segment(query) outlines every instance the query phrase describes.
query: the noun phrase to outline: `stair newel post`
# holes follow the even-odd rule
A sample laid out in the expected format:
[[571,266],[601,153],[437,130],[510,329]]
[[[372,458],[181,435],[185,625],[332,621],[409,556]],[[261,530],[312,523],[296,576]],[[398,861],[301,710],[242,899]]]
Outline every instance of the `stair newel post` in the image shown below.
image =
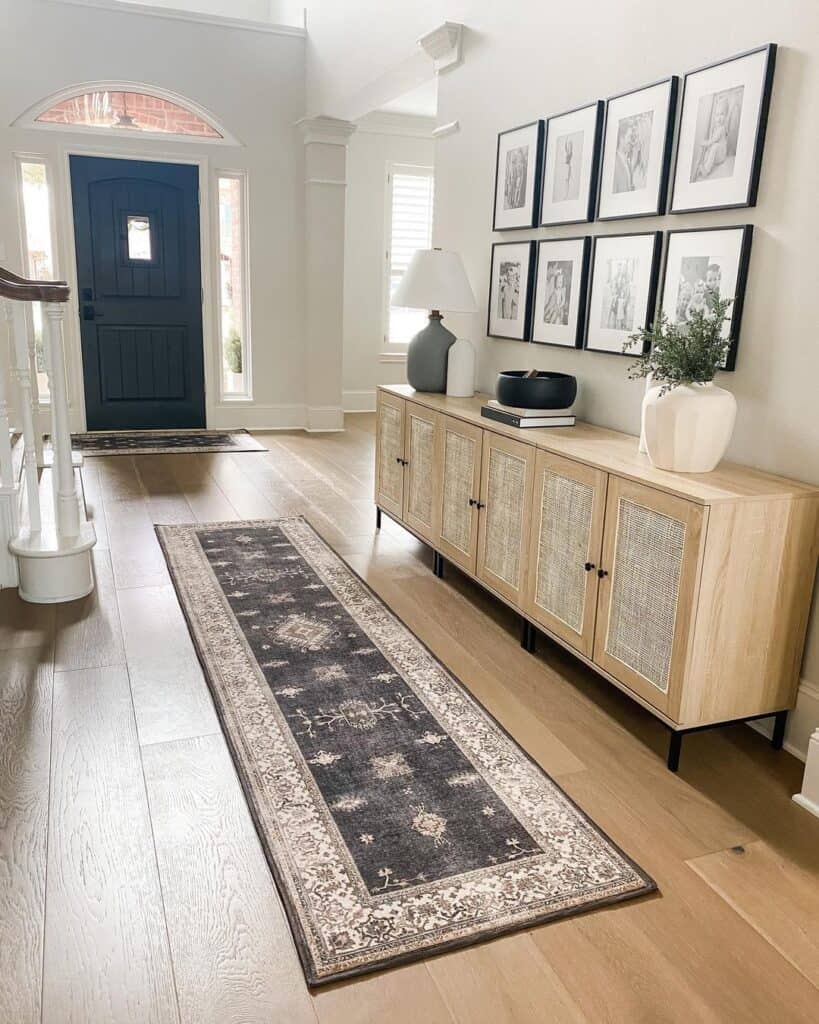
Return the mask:
[[29,527],[31,534],[41,531],[41,519],[39,485],[39,476],[36,452],[36,429],[33,402],[25,309],[22,302],[16,301],[6,305],[10,306],[13,350],[13,373],[18,383],[24,446],[24,471]]
[[54,475],[55,514],[58,537],[66,538],[76,538],[80,531],[79,502],[72,462],[72,454],[63,340],[63,325],[65,304],[45,301],[42,305],[43,317],[44,351],[49,373],[51,416],[51,442],[53,454],[52,471]]
[[[15,484],[12,461],[12,453],[10,435],[11,426],[9,397],[8,392],[12,363],[11,351],[13,346],[9,343],[6,350],[8,357],[8,377],[6,367],[6,358],[0,360],[0,488],[14,488]],[[10,303],[6,300],[2,300],[5,318],[7,322],[9,339],[12,331]]]

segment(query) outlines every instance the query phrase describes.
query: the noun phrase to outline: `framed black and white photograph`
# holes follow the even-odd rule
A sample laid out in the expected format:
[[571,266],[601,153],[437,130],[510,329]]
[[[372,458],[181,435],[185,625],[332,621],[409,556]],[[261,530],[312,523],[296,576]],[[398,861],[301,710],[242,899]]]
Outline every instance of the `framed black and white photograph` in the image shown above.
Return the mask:
[[531,340],[535,343],[577,348],[582,342],[583,315],[585,308],[590,237],[541,240],[538,244]]
[[632,356],[644,352],[644,346],[639,342],[631,342],[624,348],[631,335],[652,323],[656,298],[658,267],[662,236],[660,232],[597,236],[593,241],[591,259],[591,279],[585,326],[584,347],[589,350]]
[[723,336],[732,340],[722,368],[732,371],[735,367],[744,297],[749,265],[753,229],[751,225],[708,229],[690,229],[669,232],[661,289],[661,308],[672,323],[684,323],[696,312],[708,313],[712,310],[715,298],[734,300],[723,328]]
[[585,222],[593,219],[600,137],[604,105],[601,100],[585,106],[547,119],[545,128],[541,212],[540,221],[543,226]]
[[756,202],[775,63],[776,44],[767,45],[688,73],[684,77],[681,120],[678,138],[671,211],[675,213],[753,206]]
[[530,327],[533,283],[535,264],[535,241],[495,243],[492,248],[489,305],[487,332],[489,336],[528,341]]
[[496,166],[493,230],[499,231],[534,227],[537,223],[542,151],[543,122],[539,120],[498,134]]
[[671,157],[676,103],[679,79],[673,76],[662,81],[607,99],[601,154],[597,216],[601,220],[658,215],[664,211]]

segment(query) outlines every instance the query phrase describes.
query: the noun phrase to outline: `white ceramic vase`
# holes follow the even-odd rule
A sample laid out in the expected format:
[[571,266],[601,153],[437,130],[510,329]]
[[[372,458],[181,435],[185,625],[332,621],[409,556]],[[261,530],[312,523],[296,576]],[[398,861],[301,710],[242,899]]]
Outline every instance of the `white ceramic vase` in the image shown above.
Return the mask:
[[650,461],[657,468],[678,472],[703,473],[712,471],[722,459],[730,441],[736,417],[736,400],[731,393],[710,382],[702,384],[679,385],[660,397],[661,385],[654,386],[646,393],[643,403],[643,419],[646,444]]
[[466,339],[459,337],[449,349],[448,354],[446,394],[451,397],[472,397],[474,393],[475,369],[476,358],[474,346]]

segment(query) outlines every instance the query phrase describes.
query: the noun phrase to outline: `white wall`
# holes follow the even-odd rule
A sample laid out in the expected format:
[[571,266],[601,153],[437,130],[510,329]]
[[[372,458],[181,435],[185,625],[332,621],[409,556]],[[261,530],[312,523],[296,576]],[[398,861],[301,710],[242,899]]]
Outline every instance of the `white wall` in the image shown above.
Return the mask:
[[[303,228],[304,198],[303,143],[295,124],[304,112],[304,37],[281,35],[118,11],[33,0],[0,0],[0,244],[5,249],[4,264],[19,271],[22,267],[13,153],[20,152],[46,157],[56,171],[55,192],[60,203],[58,272],[72,280],[74,256],[66,215],[68,187],[65,163],[66,151],[97,149],[133,156],[156,156],[168,160],[207,159],[211,179],[216,169],[246,170],[249,174],[250,278],[254,402],[250,405],[216,404],[216,380],[220,364],[215,338],[206,338],[209,426],[300,426],[304,423],[303,318]],[[103,79],[143,82],[186,96],[207,109],[244,145],[230,146],[114,138],[88,133],[69,133],[9,127],[22,112],[50,94],[74,84]],[[82,386],[76,304],[66,320],[71,398],[75,429],[82,425]],[[211,180],[203,181],[203,198],[213,226],[215,206]],[[214,318],[216,297],[216,266],[213,260],[211,280]]]
[[345,411],[367,411],[375,408],[375,389],[377,384],[406,383],[406,362],[386,362],[381,358],[385,305],[384,277],[386,245],[385,226],[387,195],[387,162],[434,166],[434,144],[430,134],[432,122],[420,117],[376,114],[362,120],[350,140],[347,163],[347,215],[345,248],[343,389]]
[[[419,35],[446,19],[465,22],[464,64],[439,80],[438,124],[460,121],[460,131],[436,142],[435,244],[460,251],[483,312],[475,317],[452,317],[452,329],[478,341],[480,384],[490,390],[498,369],[531,366],[576,372],[581,384],[580,413],[595,423],[636,433],[643,385],[627,381],[623,357],[538,347],[487,339],[484,330],[492,240],[571,236],[584,232],[582,226],[494,235],[491,229],[496,133],[504,129],[695,67],[769,41],[780,44],[758,205],[750,209],[589,225],[590,234],[752,223],[755,231],[737,369],[720,381],[738,397],[739,415],[729,456],[740,462],[807,481],[819,482],[819,327],[814,298],[818,281],[819,204],[816,199],[819,133],[819,5],[813,0],[772,4],[767,0],[692,0],[685,4],[659,4],[654,0],[623,0],[616,4],[579,0],[566,4],[481,0],[420,1],[380,18],[377,0],[360,0],[358,17],[347,25],[330,0],[318,0],[307,8],[312,37],[308,70],[308,103],[349,112],[366,92],[368,79],[388,80],[391,66],[404,67]],[[814,610],[802,673],[805,683],[788,738],[802,749],[813,726],[819,723],[819,614]],[[323,59],[320,67],[312,67],[313,54]]]

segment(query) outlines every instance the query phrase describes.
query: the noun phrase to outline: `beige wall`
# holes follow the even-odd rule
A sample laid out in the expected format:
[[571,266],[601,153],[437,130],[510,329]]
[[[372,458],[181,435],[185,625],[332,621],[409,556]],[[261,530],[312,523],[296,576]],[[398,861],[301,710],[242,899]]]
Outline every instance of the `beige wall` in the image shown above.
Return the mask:
[[[819,178],[819,5],[813,0],[771,4],[763,0],[698,0],[676,5],[637,0],[616,4],[579,0],[563,5],[475,3],[466,15],[470,32],[464,65],[440,80],[439,123],[460,120],[461,131],[437,143],[436,244],[460,250],[482,308],[486,308],[491,242],[500,240],[753,223],[755,230],[736,371],[718,381],[736,394],[740,411],[729,457],[766,470],[819,484],[819,320],[814,299],[819,283]],[[498,234],[491,231],[495,147],[497,131],[695,67],[769,41],[780,44],[758,203],[755,208]],[[638,431],[642,383],[627,381],[624,357],[486,339],[484,313],[463,324],[479,342],[480,385],[491,390],[498,369],[530,366],[576,373],[580,383],[580,413],[592,422],[634,433]],[[802,711],[790,734],[793,744],[805,749],[809,728],[819,724],[819,616],[814,612],[803,669]]]
[[[374,119],[365,119],[349,141],[347,166],[347,208],[344,297],[344,359],[343,372],[344,406],[347,411],[375,409],[375,389],[378,384],[404,383],[406,379],[406,362],[385,362],[380,359],[384,326],[384,261],[387,242],[385,235],[386,198],[386,178],[388,162],[433,166],[434,144],[429,134],[433,122],[423,124],[424,119],[394,115]],[[394,133],[400,130],[417,133],[425,129],[427,137]],[[390,133],[383,130],[384,123],[390,123]],[[374,130],[380,123],[382,131]]]
[[[593,422],[636,433],[643,386],[628,381],[623,357],[535,347],[485,338],[490,246],[493,240],[569,236],[583,233],[582,226],[494,235],[491,229],[496,132],[698,66],[772,40],[780,45],[758,206],[749,209],[588,225],[589,234],[753,223],[755,232],[737,369],[720,381],[737,395],[740,411],[729,456],[744,463],[819,483],[819,323],[814,296],[819,285],[819,204],[816,193],[819,160],[819,4],[814,0],[695,0],[682,4],[642,0],[576,0],[568,4],[483,0],[420,0],[382,18],[379,0],[359,0],[357,19],[346,19],[332,0],[308,3],[308,107],[352,117],[363,97],[415,67],[416,39],[446,19],[465,23],[464,64],[439,78],[438,124],[459,120],[461,130],[436,142],[436,244],[460,251],[483,312],[474,317],[451,317],[450,328],[478,342],[481,386],[491,389],[497,369],[527,365],[576,372],[581,384],[580,412]],[[804,665],[800,715],[788,734],[793,745],[805,750],[810,726],[819,723],[819,615],[814,611]]]
[[[253,403],[216,403],[216,379],[221,363],[215,337],[206,338],[206,361],[210,369],[207,413],[209,426],[301,426],[305,423],[304,308],[304,144],[295,123],[304,113],[304,39],[296,35],[283,35],[152,16],[151,11],[137,13],[31,0],[0,0],[0,243],[5,267],[22,270],[14,160],[15,152],[45,157],[53,168],[57,213],[57,271],[72,280],[74,255],[68,212],[67,151],[89,151],[168,160],[207,159],[211,182],[200,182],[213,229],[216,211],[212,177],[218,169],[248,172]],[[79,83],[105,79],[152,84],[189,98],[209,111],[243,144],[234,146],[51,131],[13,127],[13,122],[28,108],[53,93]],[[69,385],[75,429],[82,427],[82,377],[76,305],[66,320]],[[211,258],[210,279],[213,319],[217,317],[217,261]]]

